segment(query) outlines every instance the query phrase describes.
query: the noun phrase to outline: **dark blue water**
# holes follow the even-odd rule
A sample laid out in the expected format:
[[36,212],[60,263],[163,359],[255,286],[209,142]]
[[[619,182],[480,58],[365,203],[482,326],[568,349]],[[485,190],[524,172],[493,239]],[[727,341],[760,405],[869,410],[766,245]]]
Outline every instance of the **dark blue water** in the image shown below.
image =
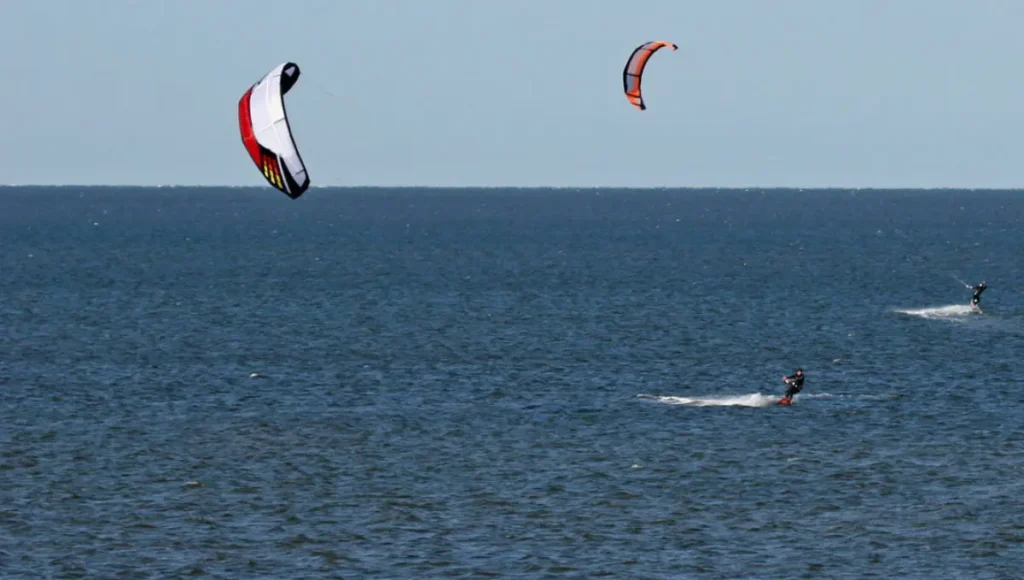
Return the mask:
[[[644,578],[1013,578],[1024,568],[1024,417],[1020,354],[1024,345],[1022,192],[914,191],[312,190],[295,202],[269,189],[6,188],[0,192],[0,564],[4,578],[215,577],[249,578],[599,577]],[[806,387],[789,409],[772,404],[797,365],[808,373]],[[966,283],[989,282],[980,314],[968,313]]]

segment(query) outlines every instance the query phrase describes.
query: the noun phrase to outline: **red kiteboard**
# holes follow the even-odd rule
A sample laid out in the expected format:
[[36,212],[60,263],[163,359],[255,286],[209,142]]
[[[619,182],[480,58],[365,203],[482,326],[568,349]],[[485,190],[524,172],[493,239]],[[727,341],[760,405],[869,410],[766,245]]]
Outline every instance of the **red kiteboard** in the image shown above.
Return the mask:
[[782,397],[778,402],[779,405],[784,405],[788,406],[792,404],[792,401],[790,397]]

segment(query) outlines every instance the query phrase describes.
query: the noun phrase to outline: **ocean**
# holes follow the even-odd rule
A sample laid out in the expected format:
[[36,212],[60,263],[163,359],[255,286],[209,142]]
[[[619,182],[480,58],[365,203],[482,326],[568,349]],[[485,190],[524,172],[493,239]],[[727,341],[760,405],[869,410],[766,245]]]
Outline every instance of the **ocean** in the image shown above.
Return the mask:
[[[294,201],[268,188],[5,187],[0,192],[0,572],[3,578],[221,577],[226,578],[1015,578],[1024,570],[1024,402],[1021,355],[1024,344],[1024,193],[1009,191],[905,190],[313,189]],[[797,366],[808,378],[791,408],[774,404]],[[971,313],[969,285],[988,282],[979,313]]]

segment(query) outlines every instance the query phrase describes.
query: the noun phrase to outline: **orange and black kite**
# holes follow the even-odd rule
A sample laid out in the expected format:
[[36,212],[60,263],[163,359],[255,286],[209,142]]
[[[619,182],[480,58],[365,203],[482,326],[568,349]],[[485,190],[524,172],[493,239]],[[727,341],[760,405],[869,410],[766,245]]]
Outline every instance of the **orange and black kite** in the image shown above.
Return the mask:
[[641,90],[641,79],[647,62],[655,52],[664,47],[670,47],[674,52],[678,48],[676,44],[664,41],[652,41],[641,45],[632,52],[623,70],[623,79],[624,91],[630,103],[641,110],[645,110],[646,106],[643,100]]

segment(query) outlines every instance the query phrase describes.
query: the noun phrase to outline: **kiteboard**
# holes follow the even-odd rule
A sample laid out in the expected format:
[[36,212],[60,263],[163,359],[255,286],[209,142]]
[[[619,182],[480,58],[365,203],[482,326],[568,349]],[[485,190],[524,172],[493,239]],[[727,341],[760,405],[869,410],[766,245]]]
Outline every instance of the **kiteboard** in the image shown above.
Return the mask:
[[780,405],[788,406],[792,405],[792,401],[791,397],[784,397],[779,400],[777,404]]

